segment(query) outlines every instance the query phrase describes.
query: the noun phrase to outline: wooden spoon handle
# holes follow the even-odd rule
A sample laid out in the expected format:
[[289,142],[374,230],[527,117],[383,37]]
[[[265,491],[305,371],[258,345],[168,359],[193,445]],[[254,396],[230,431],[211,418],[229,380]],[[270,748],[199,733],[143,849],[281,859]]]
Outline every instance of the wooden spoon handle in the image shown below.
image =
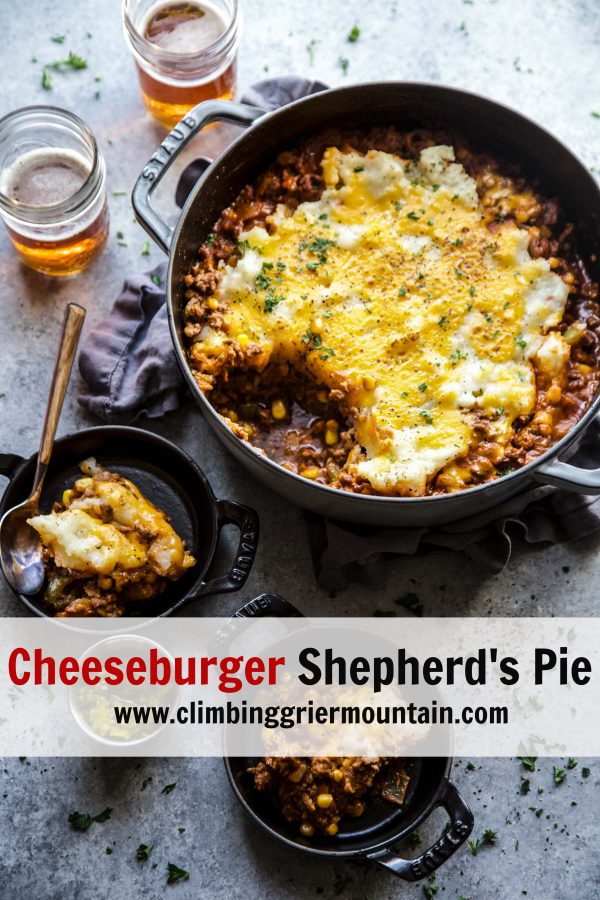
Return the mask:
[[52,452],[58,423],[62,409],[65,395],[77,348],[82,327],[86,312],[84,308],[75,303],[68,303],[66,307],[59,347],[51,383],[39,450],[38,461],[33,490],[34,494],[39,493]]

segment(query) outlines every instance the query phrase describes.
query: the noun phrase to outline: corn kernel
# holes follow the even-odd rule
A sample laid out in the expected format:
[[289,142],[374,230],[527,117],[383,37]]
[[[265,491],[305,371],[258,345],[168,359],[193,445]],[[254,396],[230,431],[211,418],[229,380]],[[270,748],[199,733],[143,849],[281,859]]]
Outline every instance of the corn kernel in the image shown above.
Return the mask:
[[319,402],[324,404],[327,403],[328,399],[328,392],[325,390],[319,390],[316,395]]
[[328,809],[332,805],[333,801],[333,796],[329,793],[323,793],[318,795],[317,800],[317,804],[319,808],[324,809]]
[[313,333],[320,334],[323,330],[323,323],[321,318],[315,318],[311,323],[311,330]]
[[274,400],[271,406],[271,411],[273,418],[277,420],[281,420],[285,418],[287,414],[287,410],[285,404],[280,400]]
[[242,333],[237,336],[237,340],[238,344],[242,347],[244,347],[248,346],[250,340],[248,335],[244,333]]
[[254,434],[254,428],[249,424],[245,424],[244,428],[247,436],[249,440]]
[[335,430],[327,428],[325,434],[325,442],[327,446],[333,446],[337,444],[339,439],[339,435],[337,429]]
[[554,257],[550,257],[548,261],[551,269],[555,269],[558,266],[559,262],[558,258]]
[[337,768],[333,770],[332,775],[333,779],[337,782],[341,781],[343,777],[343,774],[341,770]]
[[362,801],[358,801],[353,810],[352,815],[355,817],[359,817],[364,813],[365,809],[365,805]]
[[373,391],[376,386],[376,381],[371,375],[366,375],[363,379],[363,387],[368,391]]
[[302,823],[299,830],[301,834],[305,837],[313,837],[315,829],[310,823]]
[[68,506],[70,499],[72,495],[72,490],[70,489],[66,489],[63,493],[62,498],[62,502],[64,506]]
[[217,298],[213,297],[212,297],[208,300],[207,304],[210,309],[214,311],[218,309],[219,305],[219,302]]
[[560,402],[562,395],[562,391],[559,385],[554,383],[549,388],[546,393],[546,399],[548,403],[552,405],[556,405]]
[[333,823],[332,823],[327,827],[326,831],[327,835],[331,836],[335,836],[338,832],[338,828],[337,824]]
[[561,277],[563,277],[563,281],[568,284],[571,285],[573,284],[575,280],[574,276],[571,272],[567,272],[566,274]]
[[523,223],[527,222],[529,218],[529,212],[522,210],[516,210],[515,217],[518,222]]
[[227,414],[229,419],[236,424],[239,420],[238,414],[233,410],[229,410]]
[[577,367],[579,371],[583,374],[589,374],[593,371],[591,366],[590,366],[586,364],[578,364]]
[[321,471],[319,467],[314,466],[312,467],[308,467],[302,470],[301,470],[300,474],[304,477],[313,480],[319,477]]
[[98,586],[103,590],[110,590],[113,585],[112,579],[107,576],[102,576],[98,578]]

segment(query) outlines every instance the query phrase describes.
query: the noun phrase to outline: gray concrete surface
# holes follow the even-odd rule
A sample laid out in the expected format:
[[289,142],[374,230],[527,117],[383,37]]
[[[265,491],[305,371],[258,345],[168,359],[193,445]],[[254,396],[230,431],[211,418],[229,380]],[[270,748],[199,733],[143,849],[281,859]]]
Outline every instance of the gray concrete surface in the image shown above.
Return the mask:
[[[114,760],[7,759],[0,771],[0,898],[74,898],[88,900],[173,896],[184,898],[343,898],[357,900],[424,896],[423,885],[406,885],[372,866],[338,865],[300,858],[259,835],[238,809],[219,760]],[[244,0],[246,27],[240,55],[241,86],[271,74],[306,73],[333,83],[380,79],[421,79],[467,87],[519,107],[563,138],[593,168],[600,163],[600,120],[591,114],[600,109],[600,9],[597,0],[559,0],[552,4],[523,0],[443,0],[391,2],[288,0],[284,3]],[[306,536],[300,512],[252,481],[221,448],[196,409],[189,408],[146,426],[173,439],[199,458],[219,495],[234,496],[254,506],[261,514],[262,540],[256,565],[244,593],[207,600],[197,612],[228,613],[241,601],[265,589],[276,589],[313,614],[363,614],[392,607],[392,600],[408,590],[418,593],[428,615],[596,615],[600,535],[567,547],[518,550],[505,572],[490,578],[462,558],[438,555],[390,565],[386,585],[374,593],[355,585],[333,598],[317,588],[312,576]],[[462,759],[455,764],[455,779],[476,814],[476,836],[488,827],[498,831],[497,844],[473,855],[465,848],[437,874],[437,897],[560,900],[600,896],[598,803],[600,762],[581,760],[559,787],[553,785],[551,759],[540,762],[528,797],[518,793],[523,768],[518,760],[480,760],[472,771]],[[32,0],[4,7],[2,21],[0,114],[26,104],[53,102],[79,113],[94,129],[107,159],[110,191],[128,190],[162,135],[142,109],[131,61],[122,38],[118,0]],[[127,196],[110,196],[112,232],[102,259],[75,281],[52,281],[21,269],[4,234],[0,234],[1,312],[0,351],[0,449],[29,454],[36,446],[60,319],[67,299],[79,300],[88,307],[87,330],[107,312],[126,274],[159,262],[160,252],[153,247],[150,258],[139,256],[145,236],[134,221]],[[52,94],[40,89],[40,65],[72,49],[89,59],[88,70],[56,76]],[[71,810],[96,812],[108,805],[114,808],[111,819],[83,834],[72,833],[66,822]],[[77,408],[77,377],[70,388],[60,433],[94,424]],[[190,870],[189,882],[166,887],[167,861]],[[1,614],[17,615],[22,612],[4,584],[0,585]],[[134,852],[141,842],[156,845],[149,863],[137,863]],[[422,830],[424,843],[442,830],[442,814]],[[355,23],[362,29],[358,42],[349,44],[345,37]],[[128,247],[117,246],[116,230],[123,230]],[[350,60],[347,77],[338,65],[340,56]],[[178,783],[170,795],[160,794],[164,783]],[[54,34],[67,34],[63,46],[50,41]],[[313,64],[306,47],[314,40]]]

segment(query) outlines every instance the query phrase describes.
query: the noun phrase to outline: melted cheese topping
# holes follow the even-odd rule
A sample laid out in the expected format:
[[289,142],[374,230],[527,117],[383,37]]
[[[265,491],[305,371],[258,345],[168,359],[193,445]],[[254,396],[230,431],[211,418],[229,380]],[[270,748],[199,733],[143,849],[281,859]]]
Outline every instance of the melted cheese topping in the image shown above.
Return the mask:
[[559,334],[545,332],[561,321],[569,289],[544,260],[529,257],[527,231],[508,221],[492,234],[486,226],[476,187],[447,145],[426,148],[415,163],[374,150],[365,155],[328,148],[322,162],[326,187],[319,201],[302,203],[292,212],[281,205],[271,219],[272,233],[259,226],[240,236],[246,251],[235,267],[226,264],[216,295],[228,308],[224,331],[204,326],[196,349],[200,355],[218,357],[232,338],[247,355],[248,365],[261,369],[275,357],[307,370],[320,382],[343,391],[366,457],[355,467],[380,493],[422,495],[430,479],[469,449],[476,440],[473,429],[476,414],[489,418],[493,439],[502,447],[509,440],[514,419],[532,412],[536,399],[534,362],[552,378],[558,377],[568,361],[569,347]]
[[[152,505],[131,481],[121,477],[118,481],[92,476],[77,480],[77,491],[85,491],[84,495],[70,500],[70,491],[66,491],[67,509],[33,517],[27,521],[37,530],[45,546],[50,549],[58,566],[89,574],[109,575],[118,569],[127,571],[146,565],[159,576],[177,579],[188,568],[195,564],[195,558],[186,551],[183,543],[162,512]],[[112,521],[106,523],[107,511]]]

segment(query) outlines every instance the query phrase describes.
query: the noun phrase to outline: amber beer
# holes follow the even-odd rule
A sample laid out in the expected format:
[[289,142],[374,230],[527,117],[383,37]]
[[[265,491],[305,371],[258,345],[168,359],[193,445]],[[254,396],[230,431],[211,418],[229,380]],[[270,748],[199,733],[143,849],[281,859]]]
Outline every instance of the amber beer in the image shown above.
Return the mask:
[[102,248],[108,234],[104,163],[92,134],[83,122],[65,111],[47,107],[34,107],[14,112],[0,121],[0,207],[10,239],[25,265],[49,275],[73,275],[86,268]]
[[239,36],[239,0],[192,0],[188,2],[153,2],[149,0],[124,0],[124,15],[125,33],[134,56],[143,100],[150,114],[165,127],[172,128],[195,104],[208,99],[231,99],[234,93],[236,78],[236,55]]

